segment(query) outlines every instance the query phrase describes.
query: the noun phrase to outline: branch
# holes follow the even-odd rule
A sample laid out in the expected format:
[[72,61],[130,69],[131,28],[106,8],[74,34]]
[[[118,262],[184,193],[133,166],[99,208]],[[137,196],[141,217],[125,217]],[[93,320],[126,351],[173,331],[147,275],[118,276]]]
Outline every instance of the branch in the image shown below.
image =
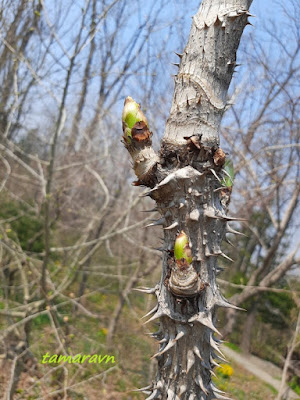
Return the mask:
[[138,178],[138,181],[134,182],[134,185],[141,185],[141,184],[153,187],[153,183],[157,183],[153,179],[153,173],[159,159],[152,147],[152,142],[151,138],[152,134],[149,130],[149,127],[147,119],[141,110],[140,105],[135,102],[131,97],[126,97],[122,118],[124,137],[123,135],[124,144],[133,159],[135,173]]
[[[292,216],[295,209],[299,200],[300,185],[298,183],[289,204],[280,224],[277,232],[274,239],[271,247],[268,251],[260,268],[256,269],[249,279],[249,285],[255,284],[256,280],[264,271],[268,271],[270,265],[275,253],[280,245],[281,240],[287,229]],[[273,273],[276,270],[272,270],[269,275]],[[296,252],[297,251],[293,252],[293,258]]]
[[262,279],[258,286],[247,285],[244,289],[242,293],[236,294],[231,297],[230,300],[233,304],[238,305],[259,293],[261,289],[259,288],[265,288],[269,287],[279,280],[293,265],[299,263],[299,260],[295,258],[299,246],[296,247],[278,266]]
[[[253,288],[257,289],[258,292],[268,292],[281,293],[294,294],[295,292],[291,290],[286,289],[274,288],[263,286],[251,286],[251,288]],[[235,284],[231,282],[220,279],[216,279],[218,280],[216,281],[222,285],[224,285],[240,289],[249,288],[249,286],[240,284]]]

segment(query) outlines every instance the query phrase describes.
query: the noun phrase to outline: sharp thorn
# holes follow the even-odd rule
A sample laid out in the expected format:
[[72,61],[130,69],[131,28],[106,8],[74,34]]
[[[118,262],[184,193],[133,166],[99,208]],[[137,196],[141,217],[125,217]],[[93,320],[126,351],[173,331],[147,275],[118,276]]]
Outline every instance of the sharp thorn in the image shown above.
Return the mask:
[[227,228],[226,226],[227,233],[237,234],[238,235],[242,236],[247,237],[246,235],[240,232],[235,230],[232,228],[227,224]]
[[242,311],[246,312],[248,311],[244,308],[239,307],[233,304],[228,302],[226,306],[223,307],[225,307],[234,309],[238,311]]
[[219,355],[214,353],[213,355],[215,359],[217,359],[223,362],[228,363],[228,360],[227,359],[222,357]]
[[227,186],[221,186],[216,189],[214,189],[214,193],[216,192],[220,192],[218,191],[228,189]]
[[158,342],[161,344],[165,343],[165,341],[166,343],[168,339],[166,337],[162,339]]
[[213,370],[211,369],[210,368],[210,373],[213,377],[217,378],[217,376]]
[[217,192],[218,191],[227,189],[227,187],[226,186],[222,186],[213,190],[215,191],[213,192]]
[[235,248],[237,247],[226,237],[226,234],[224,240],[230,245]]
[[149,386],[138,389],[133,390],[133,392],[142,392],[146,391],[150,389],[150,391],[153,387],[154,386],[150,385]]
[[214,325],[210,317],[204,317],[200,315],[195,315],[197,316],[192,317],[187,321],[189,322],[193,322],[197,321],[203,325],[209,328],[216,333],[221,336],[223,335],[217,330],[217,329]]
[[195,382],[207,396],[208,392],[203,383],[203,381],[201,375],[197,375],[195,379]]
[[155,389],[150,396],[145,399],[148,400],[152,400],[156,399],[159,393],[157,389]]
[[212,169],[209,170],[212,172],[212,173],[216,178],[219,182],[220,184],[221,182],[221,180],[218,176],[216,172]]
[[164,313],[160,310],[158,310],[150,319],[143,323],[143,325],[145,325],[152,321],[153,321],[158,318],[160,318],[163,314]]
[[186,373],[188,374],[191,369],[195,363],[195,358],[194,354],[192,350],[188,350],[187,357],[187,364]]
[[179,394],[178,392],[179,398],[179,399],[182,398],[182,395],[187,392],[188,388],[186,384],[182,384],[179,388]]
[[164,230],[170,230],[178,226],[179,225],[177,221],[174,222],[174,223],[169,226],[164,228]]
[[221,400],[233,400],[225,396],[222,396],[221,394],[214,392],[213,392],[216,399]]
[[166,347],[161,351],[153,355],[151,358],[152,359],[160,356],[167,351],[173,347],[180,338],[184,336],[184,332],[182,331],[178,333],[175,338],[170,340]]
[[174,53],[181,59],[183,56],[184,55],[176,52],[174,52]]
[[145,226],[145,228],[155,226],[164,225],[165,221],[166,223],[165,218],[160,218],[162,219],[156,220],[156,221],[149,224]]
[[152,288],[141,287],[139,288],[133,288],[134,291],[136,291],[148,294],[154,294],[157,289],[156,287]]
[[176,342],[185,335],[185,332],[183,331],[179,331],[181,332],[178,332],[174,340]]
[[140,319],[143,319],[149,316],[155,312],[157,311],[158,307],[158,305],[157,305],[152,309],[145,315]]
[[153,333],[149,332],[150,333],[146,332],[145,334],[148,335],[158,341],[159,339],[159,337],[161,333],[159,332],[151,332]]
[[244,218],[235,217],[229,216],[222,216],[224,220],[225,219],[229,221],[248,221],[248,219]]
[[225,394],[225,393],[224,391],[219,389],[211,382],[210,386],[213,391],[221,394]]
[[215,366],[218,367],[220,367],[220,364],[217,363],[211,355],[210,357],[210,363]]
[[214,219],[221,219],[212,212],[214,211],[210,211],[206,210],[207,211],[204,211],[205,218],[206,217]]
[[139,195],[139,197],[145,197],[150,196],[151,192],[152,191],[149,191],[145,192]]
[[212,336],[210,338],[210,344],[212,348],[216,351],[225,359],[225,355],[222,352],[217,344],[214,340]]
[[216,305],[220,307],[230,308],[235,309],[241,311],[248,311],[243,308],[241,308],[233,304],[228,301],[220,294],[220,298],[216,301]]
[[233,262],[235,261],[222,252],[220,255],[226,259],[232,262]]
[[200,352],[199,348],[196,346],[194,346],[193,350],[195,355],[202,361],[203,359]]

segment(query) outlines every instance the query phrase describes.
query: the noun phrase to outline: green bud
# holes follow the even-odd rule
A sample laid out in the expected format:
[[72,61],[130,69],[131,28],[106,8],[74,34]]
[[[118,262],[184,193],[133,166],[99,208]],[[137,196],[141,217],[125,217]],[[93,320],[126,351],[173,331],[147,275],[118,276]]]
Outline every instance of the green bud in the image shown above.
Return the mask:
[[190,264],[192,263],[192,259],[191,250],[189,246],[189,241],[188,236],[183,232],[185,231],[181,231],[179,235],[177,237],[175,241],[174,252],[175,259],[178,260],[184,259]]
[[224,169],[227,173],[228,174],[224,174],[224,176],[222,180],[222,185],[227,187],[230,188],[233,186],[234,177],[234,175],[235,177],[233,164],[231,160],[226,160],[225,162]]
[[123,112],[122,117],[123,126],[124,140],[128,143],[130,144],[132,138],[131,131],[134,125],[138,122],[143,121],[148,127],[148,123],[147,119],[144,114],[140,109],[140,105],[133,100],[129,95],[125,100]]

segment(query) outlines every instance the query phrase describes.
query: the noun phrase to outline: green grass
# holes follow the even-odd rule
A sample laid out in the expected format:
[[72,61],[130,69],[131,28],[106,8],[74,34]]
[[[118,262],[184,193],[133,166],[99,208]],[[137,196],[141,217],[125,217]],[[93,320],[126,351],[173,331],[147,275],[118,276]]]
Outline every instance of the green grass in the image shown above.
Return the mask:
[[217,378],[213,378],[214,382],[218,388],[224,391],[232,398],[236,400],[266,400],[264,399],[273,400],[276,398],[277,391],[271,386],[260,380],[253,375],[249,373],[236,363],[229,364],[233,367],[233,374],[229,377],[225,377],[221,374],[217,373]]
[[[67,348],[68,354],[105,354],[114,355],[116,362],[114,371],[108,374],[103,385],[100,380],[91,381],[74,391],[78,393],[77,399],[80,399],[80,391],[88,398],[94,399],[93,391],[99,390],[100,396],[104,400],[110,399],[121,400],[131,398],[135,400],[144,400],[145,396],[141,393],[130,391],[137,388],[147,386],[151,380],[150,372],[151,368],[150,358],[157,350],[157,343],[145,334],[145,329],[137,318],[145,314],[151,306],[146,297],[137,293],[130,293],[131,310],[126,304],[119,320],[112,350],[106,350],[107,327],[118,300],[117,281],[107,294],[96,293],[86,296],[83,303],[86,308],[98,314],[100,318],[93,318],[78,312],[74,314],[71,306],[60,307],[59,332],[68,332]],[[276,390],[244,370],[238,364],[232,363],[233,373],[230,377],[220,376],[214,380],[217,386],[235,400],[274,400],[276,396]],[[39,362],[45,353],[56,354],[57,344],[47,315],[41,315],[34,320],[31,342],[38,344],[32,348]],[[78,381],[90,378],[111,367],[111,364],[85,364],[81,372],[74,379]],[[53,378],[42,384],[53,389],[59,376],[53,372],[49,375]],[[67,365],[70,380],[78,373],[76,365]],[[103,288],[107,280],[99,277],[93,277],[93,284]],[[45,374],[52,366],[39,363],[40,374]],[[240,353],[240,348],[234,343],[225,343],[226,346]],[[77,293],[78,288],[75,283],[69,291]],[[37,397],[41,396],[42,387],[36,387]],[[66,315],[70,318],[67,325],[63,320]],[[157,329],[153,323],[152,331]],[[19,390],[25,389],[21,384]],[[30,399],[27,394],[24,400]],[[69,330],[65,331],[68,324]]]
[[273,394],[274,392],[275,396],[278,392],[273,386],[267,383],[265,383],[265,386],[271,390]]
[[289,383],[289,385],[291,388],[293,390],[298,394],[300,395],[300,385],[298,384],[299,380],[296,376],[294,376]]

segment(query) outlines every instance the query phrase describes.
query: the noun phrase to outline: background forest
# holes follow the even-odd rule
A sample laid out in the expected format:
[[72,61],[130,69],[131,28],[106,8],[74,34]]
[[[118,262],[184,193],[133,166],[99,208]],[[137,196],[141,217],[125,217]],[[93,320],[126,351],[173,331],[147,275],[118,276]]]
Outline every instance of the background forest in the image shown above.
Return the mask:
[[[153,0],[146,2],[135,0],[0,0],[0,270],[1,274],[0,295],[0,393],[7,399],[143,399],[145,395],[131,391],[149,384],[155,370],[155,362],[149,359],[157,347],[148,334],[156,327],[144,325],[141,317],[151,309],[153,299],[132,289],[155,284],[160,276],[160,231],[159,227],[142,229],[158,216],[151,201],[142,197],[143,189],[132,188],[133,175],[128,155],[121,142],[121,116],[124,99],[128,94],[141,104],[153,132],[154,146],[159,143],[169,111],[173,89],[172,75],[176,74],[179,53],[184,49],[192,17],[199,5],[197,1]],[[281,2],[253,2],[253,27],[246,28],[238,53],[238,63],[221,129],[221,145],[234,165],[234,178],[230,214],[242,216],[247,222],[231,224],[232,229],[240,232],[223,245],[224,252],[233,262],[225,257],[220,266],[219,284],[225,296],[238,306],[247,309],[247,313],[231,310],[220,312],[218,326],[231,348],[269,361],[284,369],[283,379],[300,395],[300,355],[299,340],[300,320],[299,243],[300,105],[300,4],[295,0]],[[238,399],[275,399],[276,393],[238,371],[234,364],[234,374],[218,373],[221,383]],[[114,355],[116,364],[42,364],[42,356],[47,353],[64,355],[89,354]]]

